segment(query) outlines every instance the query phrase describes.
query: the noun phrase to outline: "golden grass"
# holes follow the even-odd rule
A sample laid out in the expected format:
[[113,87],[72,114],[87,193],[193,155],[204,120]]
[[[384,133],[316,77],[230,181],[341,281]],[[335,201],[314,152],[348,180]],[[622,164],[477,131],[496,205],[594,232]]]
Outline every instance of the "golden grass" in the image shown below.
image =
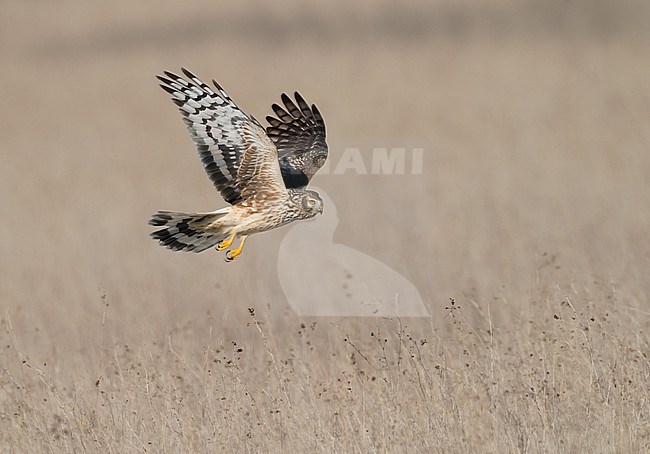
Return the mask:
[[[239,330],[239,335],[228,341],[198,322],[172,327],[168,334],[132,347],[115,338],[97,357],[88,358],[86,371],[70,382],[60,380],[53,364],[35,362],[22,353],[27,340],[18,340],[6,319],[3,376],[2,444],[18,451],[55,450],[172,452],[251,451],[394,451],[398,450],[520,452],[644,451],[648,444],[647,387],[650,368],[647,356],[647,314],[630,311],[610,283],[595,283],[589,291],[538,288],[540,300],[532,304],[525,317],[514,317],[510,325],[495,324],[487,311],[471,324],[465,315],[470,306],[454,301],[437,313],[451,328],[446,334],[401,320],[302,320],[280,335],[272,330],[270,321],[254,313]],[[104,324],[96,339],[106,338]],[[107,304],[108,319],[115,316]],[[589,302],[596,290],[599,298]],[[489,309],[500,307],[496,300]]]
[[[650,129],[647,6],[641,2],[490,2],[414,2],[403,11],[369,2],[261,9],[242,5],[201,4],[202,17],[177,2],[97,5],[67,0],[51,10],[36,2],[8,1],[0,18],[3,92],[0,182],[0,340],[0,447],[6,452],[396,452],[645,452],[650,450],[650,311],[647,272],[650,267]],[[183,65],[205,78],[216,77],[244,109],[262,119],[282,91],[300,90],[325,115],[333,161],[348,147],[424,146],[423,176],[321,175],[317,182],[335,202],[340,221],[334,240],[381,259],[416,284],[432,315],[430,319],[297,317],[279,287],[276,263],[283,230],[251,238],[241,258],[229,266],[216,254],[172,255],[148,239],[147,216],[156,209],[207,210],[222,206],[204,175],[178,116],[152,75]]]

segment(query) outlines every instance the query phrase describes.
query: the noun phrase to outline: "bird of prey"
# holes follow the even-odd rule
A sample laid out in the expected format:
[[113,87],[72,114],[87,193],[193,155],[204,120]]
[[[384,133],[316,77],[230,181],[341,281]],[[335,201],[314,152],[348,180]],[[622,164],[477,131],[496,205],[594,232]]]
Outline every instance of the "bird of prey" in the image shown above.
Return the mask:
[[284,108],[274,103],[272,107],[276,117],[267,116],[269,126],[265,129],[258,120],[242,111],[215,80],[213,89],[183,67],[184,78],[167,71],[157,78],[162,82],[161,87],[171,95],[194,142],[207,175],[223,198],[230,206],[208,213],[191,213],[159,211],[151,217],[149,224],[161,228],[150,235],[163,246],[175,251],[201,252],[214,246],[220,251],[230,248],[237,236],[241,239],[239,246],[226,252],[226,262],[234,261],[241,253],[247,236],[276,228],[294,221],[309,219],[323,212],[323,201],[317,192],[305,188],[326,160],[328,152],[323,118],[315,105],[309,106],[298,92],[294,94],[295,102],[284,93],[281,97]]

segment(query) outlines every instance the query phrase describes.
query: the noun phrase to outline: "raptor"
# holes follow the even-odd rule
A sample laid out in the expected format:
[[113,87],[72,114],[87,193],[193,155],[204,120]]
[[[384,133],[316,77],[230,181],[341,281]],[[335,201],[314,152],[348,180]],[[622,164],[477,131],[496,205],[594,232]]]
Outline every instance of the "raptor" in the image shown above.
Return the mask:
[[[226,261],[235,260],[242,252],[245,240],[250,235],[274,229],[295,221],[310,219],[323,212],[323,201],[317,192],[305,188],[325,162],[328,154],[324,121],[316,105],[309,106],[302,96],[296,92],[293,100],[286,94],[280,95],[283,106],[272,104],[275,115],[266,118],[269,125],[265,127],[255,118],[243,112],[216,81],[212,80],[214,89],[182,67],[183,77],[167,71],[157,78],[162,82],[160,86],[171,95],[191,136],[208,177],[229,206],[215,211],[202,213],[188,213],[172,211],[159,211],[151,217],[148,224],[160,228],[150,234],[161,245],[174,251],[201,252],[214,246],[219,251],[227,250]],[[229,250],[238,237],[240,245]]]

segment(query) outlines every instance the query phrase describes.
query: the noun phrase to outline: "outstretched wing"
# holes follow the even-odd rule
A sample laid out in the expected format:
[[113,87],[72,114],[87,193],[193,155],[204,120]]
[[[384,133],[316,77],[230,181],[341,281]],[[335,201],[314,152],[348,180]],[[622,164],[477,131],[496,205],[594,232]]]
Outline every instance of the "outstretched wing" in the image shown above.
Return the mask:
[[255,211],[259,208],[280,200],[286,196],[287,191],[282,179],[276,147],[259,124],[249,123],[242,128],[242,136],[248,145],[248,147],[243,155],[238,171],[238,186],[241,190],[242,205],[250,207]]
[[[279,168],[277,150],[257,120],[241,111],[223,89],[213,80],[216,90],[214,91],[185,68],[181,68],[187,80],[168,71],[164,71],[165,77],[157,75],[163,89],[172,95],[172,101],[179,106],[179,110],[195,144],[207,175],[226,202],[233,204],[253,195],[253,191],[246,191],[248,184],[258,185],[260,178],[265,179],[271,189],[280,187],[284,191]],[[257,171],[264,173],[264,176],[256,175]]]
[[284,108],[274,103],[272,107],[277,117],[270,116],[266,118],[270,125],[265,131],[277,147],[282,175],[287,188],[298,188],[306,186],[314,175],[324,164],[328,154],[326,139],[325,125],[322,116],[315,105],[309,106],[298,92],[294,93],[296,104],[284,92],[281,97]]

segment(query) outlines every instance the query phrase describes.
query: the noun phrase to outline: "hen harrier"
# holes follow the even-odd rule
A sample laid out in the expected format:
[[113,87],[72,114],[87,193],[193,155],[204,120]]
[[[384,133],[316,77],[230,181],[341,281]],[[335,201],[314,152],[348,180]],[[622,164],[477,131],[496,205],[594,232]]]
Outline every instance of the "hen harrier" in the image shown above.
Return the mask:
[[241,253],[247,236],[279,227],[294,221],[309,219],[323,211],[323,202],[318,193],[304,188],[326,160],[328,151],[325,139],[325,126],[321,115],[314,104],[310,108],[301,95],[295,92],[295,103],[286,94],[282,94],[283,108],[276,104],[271,107],[278,118],[267,116],[268,126],[265,131],[259,121],[243,112],[213,79],[216,92],[183,67],[185,79],[165,70],[165,77],[157,75],[163,89],[172,95],[172,101],[177,105],[197,149],[207,175],[226,202],[232,206],[208,213],[190,213],[159,211],[150,218],[149,224],[163,228],[150,234],[163,246],[175,251],[201,252],[213,246],[219,251],[229,248],[237,236],[241,238],[240,246],[226,252],[226,261],[235,260]]

